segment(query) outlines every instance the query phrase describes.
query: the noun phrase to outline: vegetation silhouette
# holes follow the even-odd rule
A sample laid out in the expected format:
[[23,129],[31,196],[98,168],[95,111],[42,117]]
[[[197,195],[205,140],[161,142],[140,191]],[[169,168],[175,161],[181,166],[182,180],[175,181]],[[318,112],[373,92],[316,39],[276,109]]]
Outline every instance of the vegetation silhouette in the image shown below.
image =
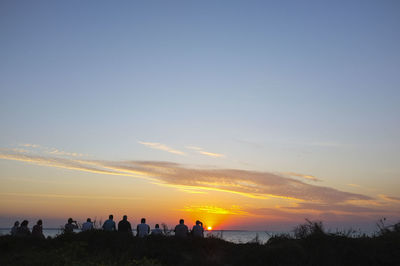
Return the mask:
[[124,234],[96,229],[78,233],[63,233],[54,238],[43,239],[31,237],[15,237],[8,235],[0,237],[0,265],[400,265],[400,223],[388,226],[384,225],[384,219],[380,222],[375,234],[370,236],[363,234],[355,234],[351,231],[337,232],[333,233],[325,231],[322,222],[305,220],[307,222],[298,226],[294,230],[294,234],[286,234],[274,235],[265,243],[261,243],[257,239],[248,243],[236,244],[214,237],[199,238],[193,237],[179,238],[161,235],[155,236],[150,235],[145,238],[135,237],[129,234]]

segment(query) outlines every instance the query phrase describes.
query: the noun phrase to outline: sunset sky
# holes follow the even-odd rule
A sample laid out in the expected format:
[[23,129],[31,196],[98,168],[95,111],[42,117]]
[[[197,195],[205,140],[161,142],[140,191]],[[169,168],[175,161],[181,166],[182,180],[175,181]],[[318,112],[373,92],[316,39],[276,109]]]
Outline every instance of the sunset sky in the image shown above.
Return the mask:
[[181,217],[191,226],[197,219],[216,229],[289,230],[306,218],[322,220],[330,227],[371,229],[380,218],[386,217],[390,223],[399,222],[400,216],[400,1],[78,1],[20,1],[2,0],[0,7],[0,227],[10,227],[15,220],[30,219],[31,225],[38,219],[44,219],[44,227],[59,227],[70,217],[82,222],[88,217],[104,221],[111,212],[118,222],[125,213],[135,226],[145,216],[150,225],[163,222],[173,227]]

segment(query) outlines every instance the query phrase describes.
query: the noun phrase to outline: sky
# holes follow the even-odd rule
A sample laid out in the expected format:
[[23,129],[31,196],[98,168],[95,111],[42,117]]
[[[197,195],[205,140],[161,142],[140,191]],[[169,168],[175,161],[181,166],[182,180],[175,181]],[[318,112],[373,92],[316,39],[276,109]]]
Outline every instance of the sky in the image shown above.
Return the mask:
[[62,1],[20,1],[2,0],[0,7],[0,227],[10,227],[15,220],[29,219],[32,225],[38,219],[44,219],[44,227],[59,227],[70,217],[82,222],[88,217],[102,222],[112,213],[118,221],[125,213],[134,225],[144,216],[150,224],[165,223],[172,228],[183,217],[189,226],[199,219],[216,229],[261,230],[289,230],[306,219],[321,220],[332,228],[359,228],[371,231],[379,219],[385,217],[390,224],[400,220],[400,22],[400,3],[396,1]]

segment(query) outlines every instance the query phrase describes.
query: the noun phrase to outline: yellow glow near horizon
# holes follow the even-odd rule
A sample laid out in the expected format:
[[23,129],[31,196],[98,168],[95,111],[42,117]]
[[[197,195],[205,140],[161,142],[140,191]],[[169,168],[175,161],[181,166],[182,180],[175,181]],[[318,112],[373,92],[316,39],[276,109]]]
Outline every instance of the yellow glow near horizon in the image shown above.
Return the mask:
[[193,205],[189,206],[186,206],[178,211],[183,211],[188,213],[190,219],[194,221],[198,220],[202,221],[206,228],[223,227],[227,222],[232,223],[236,218],[249,215],[250,214],[242,210],[240,206],[221,207],[212,205]]
[[209,226],[208,225],[207,230],[211,231],[213,229],[211,228],[213,227]]

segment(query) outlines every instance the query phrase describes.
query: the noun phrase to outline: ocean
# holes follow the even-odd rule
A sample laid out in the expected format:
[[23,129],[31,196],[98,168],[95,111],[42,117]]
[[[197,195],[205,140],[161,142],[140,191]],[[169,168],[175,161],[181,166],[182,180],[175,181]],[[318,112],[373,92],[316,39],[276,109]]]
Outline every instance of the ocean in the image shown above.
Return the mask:
[[[216,237],[221,238],[227,241],[235,243],[248,243],[256,240],[260,243],[266,243],[270,237],[270,236],[283,233],[288,233],[286,232],[276,232],[254,231],[250,231],[228,230],[213,230],[204,232],[205,237]],[[45,237],[55,237],[61,233],[61,229],[55,228],[48,228],[43,230],[43,234],[44,232]],[[10,233],[11,228],[2,228],[0,231],[0,235],[6,235]],[[134,235],[136,235],[136,230],[133,230]],[[75,230],[75,232],[80,232],[80,230]],[[173,232],[170,233],[173,235]]]

